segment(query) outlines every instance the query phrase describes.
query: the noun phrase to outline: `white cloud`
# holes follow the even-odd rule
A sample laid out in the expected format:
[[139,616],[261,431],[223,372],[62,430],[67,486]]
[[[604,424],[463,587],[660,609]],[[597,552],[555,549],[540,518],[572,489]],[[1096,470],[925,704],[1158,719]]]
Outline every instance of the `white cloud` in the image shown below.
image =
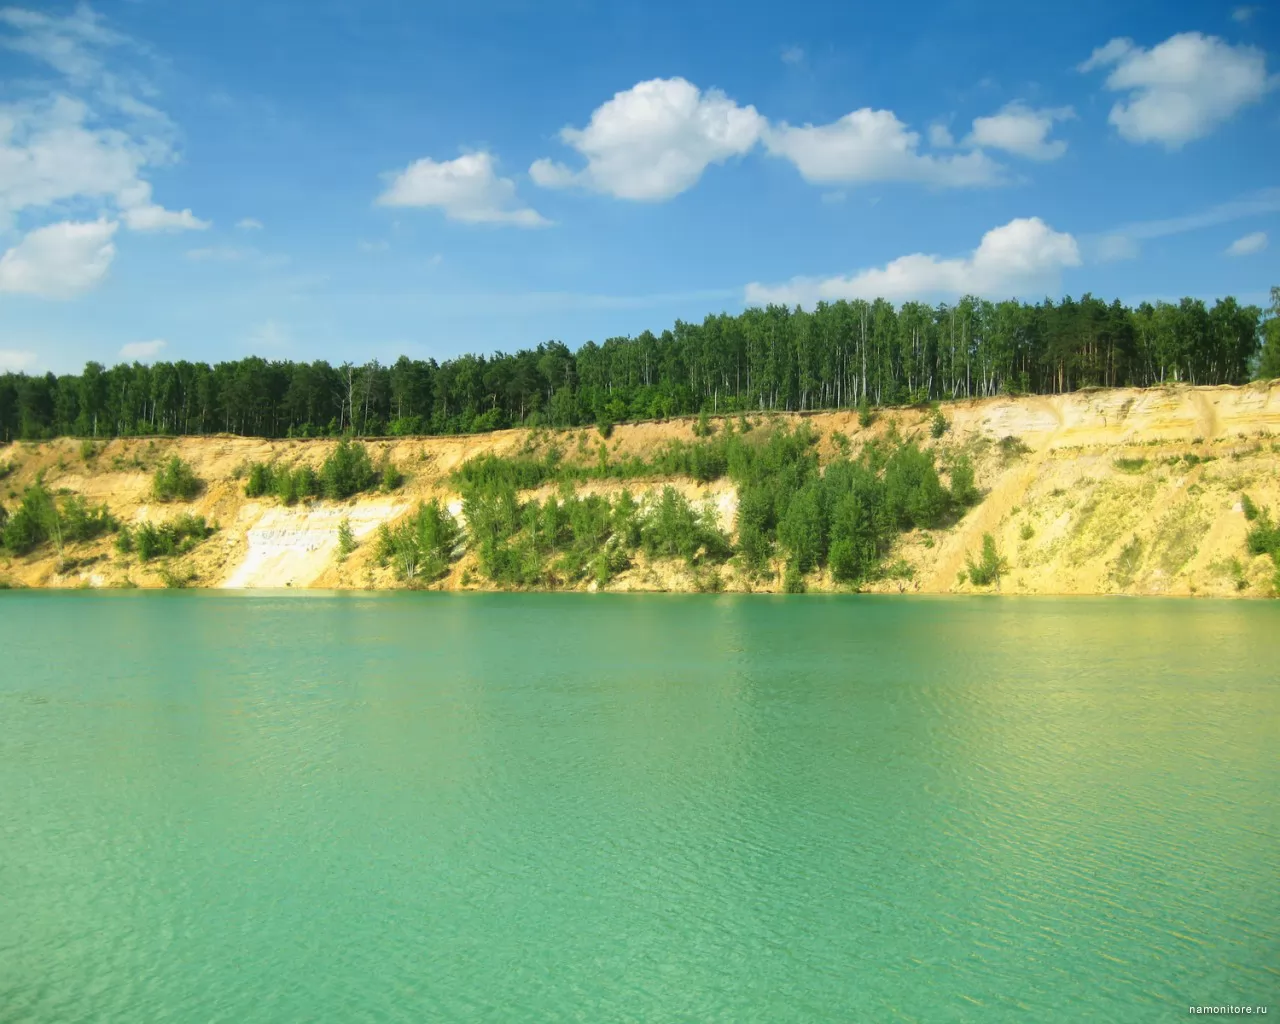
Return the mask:
[[828,125],[795,127],[785,124],[767,128],[763,139],[770,153],[790,160],[807,181],[822,183],[913,181],[939,186],[958,187],[992,184],[1002,179],[1002,168],[980,151],[940,157],[919,152],[919,134],[909,130],[892,111],[861,108]]
[[12,225],[17,215],[38,216],[51,210],[61,217],[81,209],[99,213],[106,207],[130,229],[144,231],[205,228],[209,225],[188,210],[171,211],[152,201],[152,186],[142,175],[146,169],[166,165],[178,159],[172,143],[172,125],[160,111],[134,94],[151,92],[145,81],[130,82],[106,70],[105,50],[128,43],[127,38],[106,28],[89,7],[82,5],[63,18],[12,8],[0,9],[0,45],[45,63],[63,77],[57,84],[42,82],[29,89],[29,98],[0,105],[0,231]]
[[465,154],[451,161],[438,162],[429,158],[419,159],[400,172],[390,176],[390,185],[377,201],[380,206],[435,207],[441,209],[449,219],[465,223],[503,224],[524,227],[540,227],[551,223],[530,207],[519,206],[513,179],[497,177],[492,156],[486,151]]
[[35,365],[37,357],[35,352],[27,350],[0,349],[0,372],[24,372]]
[[44,62],[69,79],[82,83],[88,82],[98,77],[103,72],[103,62],[94,50],[123,44],[128,41],[126,37],[107,28],[87,4],[81,3],[72,14],[63,18],[13,7],[0,9],[0,24],[14,30],[15,35],[0,37],[0,45]]
[[941,123],[930,124],[928,131],[929,143],[933,148],[942,149],[950,148],[956,144],[954,138],[948,127]]
[[1265,232],[1257,231],[1244,236],[1234,241],[1226,251],[1226,255],[1237,256],[1244,256],[1256,254],[1266,249],[1268,244],[1268,238]]
[[1097,240],[1095,256],[1098,262],[1115,262],[1133,259],[1137,258],[1140,253],[1140,247],[1136,239],[1123,233],[1116,233],[1103,236]]
[[1109,66],[1106,88],[1128,95],[1111,108],[1109,120],[1123,138],[1136,143],[1157,142],[1172,150],[1206,135],[1249,103],[1257,102],[1277,81],[1268,75],[1263,51],[1243,44],[1234,46],[1217,37],[1191,32],[1175,35],[1147,51],[1127,39],[1114,39],[1098,49],[1077,69],[1084,73]]
[[1052,160],[1061,157],[1067,149],[1066,142],[1059,140],[1049,141],[1047,137],[1056,122],[1075,118],[1075,113],[1071,107],[1032,109],[1019,102],[1014,102],[1007,105],[996,114],[975,119],[966,143],[973,146],[993,148],[1034,160]]
[[382,252],[389,249],[389,243],[385,240],[376,240],[372,241],[360,240],[356,243],[359,251],[366,253]]
[[[136,231],[204,230],[210,226],[210,222],[195,217],[191,210],[171,211],[151,202],[143,202],[138,205],[126,207],[122,210],[121,217],[127,227]],[[149,184],[145,189],[149,196],[150,188]]]
[[791,46],[784,48],[781,54],[781,58],[784,63],[790,65],[799,65],[804,63],[806,55],[804,50],[798,46]]
[[1247,24],[1262,8],[1255,6],[1238,6],[1232,10],[1231,16],[1234,21],[1241,24]]
[[261,221],[250,217],[246,217],[238,221],[235,226],[239,229],[247,231],[252,230],[262,230],[264,226]]
[[742,107],[715,88],[703,92],[683,78],[647,80],[617,94],[594,111],[586,128],[564,127],[559,138],[587,160],[580,172],[545,158],[534,162],[529,172],[536,184],[550,188],[576,185],[619,198],[654,201],[670,199],[696,184],[707,167],[746,153],[756,145],[766,127],[766,120],[751,106]]
[[166,347],[167,343],[164,339],[155,339],[148,341],[128,343],[122,346],[119,352],[119,358],[131,361],[146,361],[154,358]]
[[869,268],[850,276],[824,278],[796,278],[784,285],[770,286],[753,283],[746,288],[746,302],[753,305],[776,304],[812,306],[816,301],[882,297],[893,300],[972,294],[994,297],[1056,287],[1062,270],[1080,264],[1077,242],[1071,235],[1054,231],[1038,217],[1017,219],[985,233],[979,246],[969,256],[943,259],[935,255],[919,253],[901,257],[880,268]]
[[1219,204],[1199,212],[1176,217],[1129,223],[1116,228],[1104,234],[1083,240],[1092,258],[1101,262],[1135,258],[1140,252],[1138,241],[1172,236],[1238,220],[1280,212],[1280,188],[1271,188],[1242,198]]
[[100,220],[92,222],[60,222],[33,230],[0,257],[0,292],[23,293],[49,298],[67,298],[96,286],[105,276],[115,255],[112,239],[118,225],[113,221]]

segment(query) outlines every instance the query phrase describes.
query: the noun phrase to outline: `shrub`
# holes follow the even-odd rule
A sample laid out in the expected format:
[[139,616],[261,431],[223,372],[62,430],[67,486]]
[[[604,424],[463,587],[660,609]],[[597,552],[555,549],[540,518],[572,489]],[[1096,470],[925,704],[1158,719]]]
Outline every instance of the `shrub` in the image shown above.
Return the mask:
[[1247,521],[1255,521],[1258,517],[1260,511],[1249,495],[1241,493],[1241,507]]
[[997,583],[1007,567],[1005,561],[999,555],[994,538],[990,533],[984,533],[981,556],[978,562],[974,562],[971,556],[966,556],[967,571],[970,582],[976,586],[988,586]]
[[1146,465],[1147,461],[1145,457],[1123,458],[1114,459],[1113,465],[1118,471],[1131,474],[1141,472]]
[[320,490],[324,497],[334,500],[344,499],[372,488],[378,478],[364,444],[343,438],[324,462],[319,473]]
[[977,503],[981,496],[975,484],[974,470],[970,458],[966,455],[960,455],[953,462],[950,473],[950,496],[953,504],[958,508],[966,508]]
[[105,504],[95,507],[90,505],[82,496],[74,495],[65,499],[60,514],[60,525],[62,537],[66,540],[77,541],[88,541],[108,532],[118,529],[118,523]]
[[403,475],[390,459],[389,453],[384,453],[379,467],[380,489],[385,493],[389,493],[400,487],[404,479]]
[[940,409],[934,411],[931,423],[930,430],[931,436],[935,439],[941,438],[945,434],[949,427],[948,422]]
[[377,557],[381,565],[391,563],[398,577],[411,582],[420,578],[433,580],[445,574],[462,535],[454,517],[434,499],[428,503],[420,503],[416,511],[393,527],[383,524],[379,528]]
[[153,480],[152,494],[159,502],[167,502],[175,500],[191,500],[199,492],[201,484],[189,465],[175,454],[156,471]]
[[349,518],[344,517],[340,522],[337,531],[339,560],[343,560],[356,549],[357,545],[351,526]]
[[859,402],[858,409],[858,419],[860,427],[864,429],[869,428],[874,422],[875,416],[868,395],[864,393]]
[[97,457],[98,453],[98,448],[94,441],[89,439],[86,439],[81,442],[79,450],[81,458],[84,462],[89,463]]
[[117,546],[123,553],[133,550],[144,563],[158,557],[166,557],[187,553],[214,531],[202,516],[187,513],[175,517],[164,523],[143,522],[135,527],[122,529]]
[[1,535],[5,549],[16,555],[26,554],[51,538],[58,526],[58,517],[53,497],[40,482],[25,490],[20,504],[7,518]]
[[786,567],[783,582],[783,592],[789,594],[800,594],[806,592],[806,587],[803,575],[796,564],[792,563]]

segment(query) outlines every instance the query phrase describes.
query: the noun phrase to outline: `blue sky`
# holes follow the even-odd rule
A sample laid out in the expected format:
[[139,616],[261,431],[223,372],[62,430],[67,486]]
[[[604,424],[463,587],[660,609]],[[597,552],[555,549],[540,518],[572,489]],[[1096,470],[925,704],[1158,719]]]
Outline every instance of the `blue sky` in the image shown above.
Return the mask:
[[935,301],[971,292],[996,298],[1091,293],[1130,300],[1230,294],[1265,305],[1279,243],[1280,7],[1082,0],[1067,12],[1025,2],[765,3],[273,2],[138,1],[3,8],[0,22],[0,369],[74,371],[86,360],[268,358],[355,360],[516,349],[554,338],[573,346],[767,301],[802,303],[862,295]]

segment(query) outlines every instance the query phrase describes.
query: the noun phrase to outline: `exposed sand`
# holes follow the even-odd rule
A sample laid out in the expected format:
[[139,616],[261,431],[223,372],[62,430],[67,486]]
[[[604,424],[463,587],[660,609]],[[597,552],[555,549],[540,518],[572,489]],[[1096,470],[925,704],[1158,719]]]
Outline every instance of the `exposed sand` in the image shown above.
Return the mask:
[[[820,450],[825,460],[836,452],[832,432],[844,432],[856,446],[891,429],[935,449],[942,460],[962,450],[973,456],[984,500],[952,528],[904,535],[889,560],[903,560],[911,576],[877,583],[876,590],[939,593],[973,591],[956,576],[990,531],[1010,566],[999,587],[1004,593],[1262,596],[1271,593],[1270,559],[1246,556],[1240,492],[1280,512],[1280,381],[1241,387],[1174,387],[943,403],[951,428],[938,442],[930,438],[928,409],[888,410],[867,431],[859,428],[855,412],[803,414],[824,437]],[[449,471],[475,455],[561,447],[568,456],[594,463],[603,442],[611,458],[645,454],[672,438],[693,439],[693,419],[619,426],[607,442],[590,427],[562,432],[514,430],[484,435],[368,442],[376,460],[385,449],[408,479],[394,495],[368,495],[343,503],[313,502],[286,508],[273,499],[247,499],[236,471],[252,460],[319,466],[335,441],[269,441],[231,437],[115,440],[98,446],[98,454],[86,462],[77,439],[0,447],[0,459],[17,467],[0,485],[0,498],[9,506],[41,470],[48,486],[81,493],[127,521],[162,520],[183,510],[203,514],[221,529],[194,551],[168,565],[173,575],[205,587],[392,587],[401,585],[371,558],[374,532],[429,497],[440,497],[459,518],[462,502],[447,480]],[[27,586],[162,586],[162,565],[123,558],[105,540],[19,559],[0,556],[0,579]],[[675,563],[648,564],[642,559],[608,586],[617,590],[777,589],[780,581],[749,581],[727,566],[712,578]],[[173,453],[186,459],[207,487],[191,504],[157,505],[148,496],[153,467]],[[692,499],[710,502],[725,529],[734,529],[738,495],[727,480],[703,487],[689,480],[646,480],[628,485],[638,498],[671,483]],[[481,586],[469,553],[437,587]],[[337,559],[337,525],[348,517],[360,547],[346,560]],[[579,492],[613,494],[623,485],[592,481]],[[795,422],[801,417],[756,415],[753,422]],[[1017,437],[1018,453],[1008,455],[998,441]],[[810,589],[832,589],[831,582],[815,576]],[[1116,459],[1146,460],[1117,467]]]

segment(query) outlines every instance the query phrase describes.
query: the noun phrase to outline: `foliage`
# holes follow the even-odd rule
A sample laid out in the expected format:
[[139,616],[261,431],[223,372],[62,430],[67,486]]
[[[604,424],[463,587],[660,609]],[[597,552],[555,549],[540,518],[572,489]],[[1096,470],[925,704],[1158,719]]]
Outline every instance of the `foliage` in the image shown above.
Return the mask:
[[185,554],[214,532],[203,516],[187,513],[183,513],[163,523],[145,522],[132,527],[128,526],[122,527],[117,542],[117,548],[123,553],[136,553],[140,561],[146,562],[156,558]]
[[404,480],[404,476],[390,459],[390,452],[385,452],[380,462],[378,472],[381,490],[385,493],[389,493],[400,487]]
[[999,447],[1002,458],[1006,463],[1029,453],[1031,449],[1018,437],[1010,435],[1000,439]]
[[1088,296],[1029,304],[964,298],[950,306],[840,300],[809,311],[776,306],[708,317],[701,323],[676,323],[671,329],[583,344],[576,352],[558,341],[494,356],[466,355],[440,363],[403,357],[390,366],[271,361],[256,357],[221,363],[87,364],[79,375],[0,374],[0,441],[58,436],[233,433],[274,437],[458,434],[535,423],[563,427],[690,415],[709,408],[717,413],[871,407],[1019,392],[1049,394],[1093,386],[1243,383],[1256,364],[1261,375],[1280,373],[1280,328],[1274,315],[1262,325],[1262,310],[1227,297],[1210,306],[1196,299],[1129,307]]
[[340,521],[337,530],[339,560],[343,560],[356,549],[357,545],[349,518],[345,517]]
[[874,422],[875,417],[872,408],[869,396],[864,392],[858,404],[858,419],[860,427],[864,429],[869,428]]
[[434,580],[444,575],[462,538],[461,532],[453,516],[434,499],[428,503],[420,503],[416,511],[401,520],[393,527],[384,524],[379,528],[377,558],[382,565],[391,563],[398,578],[409,582]]
[[61,535],[64,541],[88,541],[119,528],[119,524],[106,505],[92,506],[80,495],[72,495],[65,498],[59,511]]
[[55,536],[57,525],[57,512],[53,496],[40,482],[25,490],[20,504],[7,518],[1,537],[5,549],[14,555],[23,555],[43,544]]
[[378,478],[367,450],[363,444],[343,437],[322,464],[319,475],[320,490],[324,497],[333,500],[340,500],[373,488]]
[[1131,474],[1138,473],[1145,468],[1147,461],[1145,457],[1121,457],[1113,460],[1113,465],[1118,471]]
[[1007,568],[1005,560],[999,555],[994,537],[989,533],[983,534],[981,558],[975,563],[971,556],[966,556],[967,574],[971,583],[976,586],[988,586],[997,583]]
[[156,501],[165,502],[177,500],[188,501],[195,497],[202,486],[189,464],[174,454],[154,474],[152,492]]
[[100,452],[97,445],[92,439],[85,439],[81,442],[79,450],[81,458],[84,462],[88,463],[94,460]]
[[1253,522],[1258,518],[1260,510],[1248,494],[1241,493],[1241,503],[1242,511],[1247,521]]
[[930,429],[931,436],[935,439],[941,438],[946,433],[949,428],[948,422],[940,409],[935,410],[931,420]]
[[64,543],[89,541],[118,528],[118,523],[105,504],[93,507],[80,495],[67,495],[60,500],[44,487],[41,481],[26,489],[19,505],[11,514],[0,508],[0,545],[12,554],[23,555],[52,540],[60,548]]
[[803,576],[798,566],[792,563],[787,566],[783,580],[783,592],[789,594],[797,594],[804,593],[806,588]]
[[974,468],[968,455],[959,455],[953,462],[950,469],[950,496],[953,503],[957,508],[966,508],[979,502],[981,495],[975,484]]
[[245,491],[247,497],[277,496],[285,505],[292,505],[302,499],[318,497],[321,493],[321,481],[314,469],[307,465],[302,465],[291,470],[273,465],[255,462],[248,467]]

